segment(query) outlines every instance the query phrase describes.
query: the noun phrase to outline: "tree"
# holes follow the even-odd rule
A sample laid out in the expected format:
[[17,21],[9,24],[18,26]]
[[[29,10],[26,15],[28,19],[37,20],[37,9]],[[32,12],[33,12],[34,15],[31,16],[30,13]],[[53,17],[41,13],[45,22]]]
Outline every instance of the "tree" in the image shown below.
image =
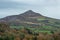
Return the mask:
[[34,36],[32,40],[37,40],[37,36]]
[[22,32],[20,35],[20,39],[23,40],[25,36]]

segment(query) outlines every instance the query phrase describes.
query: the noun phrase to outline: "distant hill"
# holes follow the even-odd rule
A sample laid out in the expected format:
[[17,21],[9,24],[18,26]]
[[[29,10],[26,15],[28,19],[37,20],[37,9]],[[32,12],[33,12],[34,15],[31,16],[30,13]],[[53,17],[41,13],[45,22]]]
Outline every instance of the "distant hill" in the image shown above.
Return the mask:
[[23,26],[28,27],[26,26],[31,27],[35,27],[37,28],[42,27],[39,29],[42,29],[49,30],[47,29],[51,30],[49,29],[55,30],[60,28],[60,20],[52,18],[46,17],[42,15],[39,13],[34,12],[31,10],[29,10],[21,14],[17,15],[8,16],[0,19],[0,22],[5,22],[9,24],[11,26]]
[[4,18],[0,19],[0,21],[9,21],[12,20],[10,21],[18,19],[20,20],[24,20],[24,18],[36,17],[38,17],[43,16],[41,14],[33,12],[32,10],[29,10],[21,14],[17,15],[8,16]]
[[34,22],[32,23],[39,22],[35,19],[38,18],[44,17],[41,15],[41,14],[33,12],[32,10],[29,10],[21,14],[17,15],[8,16],[4,18],[0,19],[0,22],[3,22],[12,23],[10,22],[18,24],[25,22]]

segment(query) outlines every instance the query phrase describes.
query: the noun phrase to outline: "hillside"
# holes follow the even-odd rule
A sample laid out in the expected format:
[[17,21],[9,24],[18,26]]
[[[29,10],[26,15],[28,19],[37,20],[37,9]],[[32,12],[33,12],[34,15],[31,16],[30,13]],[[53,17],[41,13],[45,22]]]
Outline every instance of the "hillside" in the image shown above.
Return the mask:
[[8,16],[4,18],[2,18],[1,17],[0,22],[4,22],[8,23],[11,27],[15,27],[18,28],[22,26],[23,27],[27,27],[38,28],[40,30],[51,30],[55,31],[60,30],[60,20],[52,18],[46,17],[42,15],[39,13],[34,12],[31,10],[29,10],[21,14],[17,15]]

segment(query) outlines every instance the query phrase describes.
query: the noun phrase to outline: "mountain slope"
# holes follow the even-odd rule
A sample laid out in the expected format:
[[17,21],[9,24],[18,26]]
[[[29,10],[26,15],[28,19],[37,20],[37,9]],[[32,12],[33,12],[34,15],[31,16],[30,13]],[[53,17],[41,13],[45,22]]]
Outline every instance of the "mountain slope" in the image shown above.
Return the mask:
[[8,16],[4,18],[0,19],[0,22],[5,22],[9,24],[11,26],[21,26],[28,27],[26,26],[30,27],[39,28],[42,30],[44,29],[45,30],[53,30],[60,29],[60,20],[47,17],[44,16],[38,13],[33,12],[32,10],[29,10],[21,14],[17,15]]

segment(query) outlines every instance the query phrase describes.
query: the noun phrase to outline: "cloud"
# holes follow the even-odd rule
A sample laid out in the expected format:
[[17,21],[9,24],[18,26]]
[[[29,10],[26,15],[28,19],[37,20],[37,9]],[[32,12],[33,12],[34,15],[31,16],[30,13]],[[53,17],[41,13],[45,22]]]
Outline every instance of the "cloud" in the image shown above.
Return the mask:
[[51,7],[52,5],[52,7],[56,6],[60,6],[60,0],[0,0],[0,9],[9,9],[7,8],[15,9],[19,8],[17,9],[22,8],[38,8],[47,7]]
[[18,2],[27,3],[28,4],[39,5],[48,5],[57,4],[58,1],[60,4],[59,0],[14,0],[12,1]]
[[[8,15],[13,15],[13,14],[16,14],[19,13],[19,14],[23,12],[23,10],[28,10],[31,9],[44,15],[46,15],[46,16],[51,16],[52,17],[60,18],[60,0],[0,0],[0,15],[3,15],[4,18],[4,15],[6,16],[8,16]],[[56,15],[58,15],[57,17]],[[1,14],[1,13],[3,13]],[[3,15],[3,14],[5,14]],[[1,16],[0,17],[1,17]]]
[[[55,0],[24,0],[26,1],[22,0],[0,0],[0,9],[11,8],[19,8],[24,7],[22,8],[29,7],[27,8],[32,7],[43,7],[52,6],[56,6],[57,4]],[[58,0],[58,1],[59,1],[60,0]]]
[[28,6],[30,5],[22,3],[14,2],[0,2],[0,9],[4,9],[13,8],[11,9],[19,8],[23,7],[28,5]]

